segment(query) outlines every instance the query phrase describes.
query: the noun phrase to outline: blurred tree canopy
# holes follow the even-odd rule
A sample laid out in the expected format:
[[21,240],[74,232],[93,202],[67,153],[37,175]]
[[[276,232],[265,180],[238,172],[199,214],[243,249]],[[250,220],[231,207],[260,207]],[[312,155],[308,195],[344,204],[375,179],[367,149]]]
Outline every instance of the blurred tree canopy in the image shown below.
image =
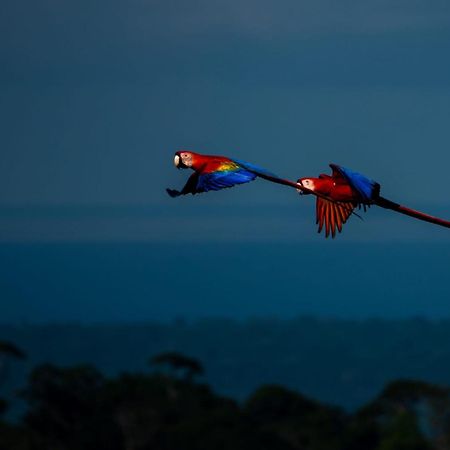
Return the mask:
[[0,341],[0,386],[5,382],[8,375],[9,367],[9,363],[11,359],[25,359],[26,357],[25,353],[22,350],[12,343],[7,341]]
[[149,360],[150,365],[160,367],[167,367],[174,373],[172,374],[182,373],[186,379],[192,380],[193,376],[198,376],[203,374],[204,370],[200,362],[193,358],[188,357],[178,352],[165,352],[156,355]]
[[[263,386],[256,391],[242,404],[213,392],[206,384],[197,382],[194,377],[203,373],[203,368],[198,361],[176,352],[167,352],[150,358],[151,365],[168,367],[169,371],[142,373],[123,373],[116,377],[106,378],[93,366],[58,367],[50,364],[39,365],[30,373],[27,385],[20,394],[27,404],[27,409],[20,422],[9,423],[0,420],[0,450],[192,450],[393,450],[450,450],[450,401],[448,388],[411,380],[399,380],[390,384],[370,403],[353,413],[320,402],[278,385]],[[0,412],[7,404],[0,401]]]
[[0,355],[3,357],[7,356],[12,357],[18,359],[24,359],[26,356],[24,352],[22,350],[12,343],[7,341],[0,341]]

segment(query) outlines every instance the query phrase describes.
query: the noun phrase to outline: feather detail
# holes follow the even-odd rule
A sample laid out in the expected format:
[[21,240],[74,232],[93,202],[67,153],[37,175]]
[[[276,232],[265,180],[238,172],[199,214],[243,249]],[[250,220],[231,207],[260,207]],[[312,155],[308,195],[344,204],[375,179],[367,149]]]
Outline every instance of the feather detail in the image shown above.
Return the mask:
[[201,192],[215,191],[250,182],[259,177],[272,182],[297,188],[297,184],[285,179],[281,179],[271,172],[258,166],[248,162],[239,160],[234,160],[223,156],[203,155],[198,153],[181,150],[175,153],[175,165],[180,168],[190,168],[195,172],[188,180],[181,192],[173,189],[166,189],[167,193],[172,197],[177,197],[181,195],[203,193]]
[[359,196],[358,202],[365,204],[373,203],[379,195],[380,189],[380,185],[376,182],[359,173],[335,164],[329,164],[333,171],[333,179],[337,179],[337,183],[343,177],[352,188]]
[[171,197],[176,197],[182,195],[192,194],[193,195],[210,191],[216,191],[252,181],[257,177],[257,175],[241,167],[236,163],[227,159],[220,159],[215,157],[208,161],[191,175],[187,181],[181,192],[176,190],[168,189],[167,192]]
[[205,166],[198,172],[203,175],[217,173],[215,174],[235,172],[242,168],[238,164],[231,160],[227,159],[214,159],[205,164]]
[[242,184],[252,181],[256,178],[256,175],[244,169],[238,168],[237,170],[231,171],[219,171],[200,175],[198,181],[196,188],[196,192],[206,192],[212,190],[219,190],[225,188],[229,188],[235,185]]
[[331,225],[331,210],[329,202],[328,204],[326,204],[325,224],[325,236],[328,237],[330,233]]
[[336,229],[339,233],[342,231],[342,227],[346,222],[354,210],[354,205],[350,203],[338,202],[334,202],[317,196],[316,203],[316,224],[318,224],[318,234],[325,228],[325,237],[329,237],[330,233],[333,239],[336,235]]

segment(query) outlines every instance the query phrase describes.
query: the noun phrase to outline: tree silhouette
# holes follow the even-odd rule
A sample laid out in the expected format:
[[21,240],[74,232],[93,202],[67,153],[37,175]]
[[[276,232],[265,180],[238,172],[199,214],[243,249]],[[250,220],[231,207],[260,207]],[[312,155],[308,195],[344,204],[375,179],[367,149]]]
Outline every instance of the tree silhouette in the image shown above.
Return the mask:
[[56,448],[64,450],[73,450],[122,449],[119,431],[113,419],[112,412],[107,403],[103,401],[102,390],[105,382],[103,376],[94,368],[90,366],[80,366],[69,368],[61,368],[48,364],[44,364],[34,369],[30,376],[28,387],[23,391],[22,395],[28,402],[30,407],[25,417],[25,423],[34,436],[38,437],[35,444],[37,449]]
[[5,341],[0,341],[0,386],[6,381],[9,371],[9,364],[12,359],[25,359],[26,356],[24,352],[11,342]]
[[190,381],[196,376],[202,375],[204,373],[204,369],[199,361],[193,358],[188,357],[178,352],[165,352],[156,355],[149,360],[150,365],[157,366],[166,366],[175,374],[182,373],[185,380]]
[[377,449],[384,450],[419,450],[432,448],[431,443],[435,444],[437,448],[448,448],[449,441],[446,426],[450,417],[450,406],[449,389],[416,380],[398,380],[387,385],[376,399],[361,409],[356,416],[363,423],[370,423],[378,429],[379,444]]
[[177,352],[167,352],[151,358],[151,363],[158,366],[166,366],[174,373],[124,373],[116,377],[106,378],[92,366],[59,367],[47,364],[36,367],[31,373],[23,396],[29,405],[22,422],[10,423],[0,420],[0,450],[211,450],[446,450],[450,448],[450,405],[448,388],[410,380],[401,380],[391,383],[369,404],[354,413],[348,413],[281,386],[271,385],[261,387],[243,404],[215,393],[205,384],[190,382],[191,378],[203,372],[200,363]]
[[342,448],[342,435],[346,425],[346,416],[340,409],[323,405],[298,393],[277,385],[268,385],[260,388],[251,396],[245,405],[245,412],[256,426],[265,431],[269,430],[287,444],[296,449],[333,450]]
[[13,343],[6,341],[0,341],[0,355],[3,355],[13,357],[17,359],[24,359],[26,356],[24,352],[15,345]]
[[[24,352],[11,342],[5,341],[0,341],[0,387],[6,382],[9,374],[10,366],[10,361],[13,359],[23,359],[26,357]],[[8,402],[5,400],[0,398],[0,416],[2,416],[8,407]]]
[[8,405],[8,402],[7,404],[6,400],[0,398],[0,417],[4,414],[7,409]]
[[433,448],[431,444],[425,439],[419,429],[415,415],[407,411],[403,411],[395,416],[395,417],[388,425],[385,430],[379,446],[379,450],[432,450]]

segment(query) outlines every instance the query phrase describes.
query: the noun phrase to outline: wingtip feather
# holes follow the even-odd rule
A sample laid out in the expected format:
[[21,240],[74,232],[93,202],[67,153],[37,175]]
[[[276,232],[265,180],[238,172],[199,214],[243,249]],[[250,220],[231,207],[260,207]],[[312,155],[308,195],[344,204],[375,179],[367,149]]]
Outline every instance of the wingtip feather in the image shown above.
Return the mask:
[[166,191],[168,195],[172,198],[175,198],[181,195],[181,192],[178,191],[173,189],[166,188]]

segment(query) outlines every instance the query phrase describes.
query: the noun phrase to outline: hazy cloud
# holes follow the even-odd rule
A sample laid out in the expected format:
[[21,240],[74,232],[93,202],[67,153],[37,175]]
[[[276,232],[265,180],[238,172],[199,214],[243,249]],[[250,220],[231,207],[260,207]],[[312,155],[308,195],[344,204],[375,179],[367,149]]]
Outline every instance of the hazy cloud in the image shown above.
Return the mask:
[[[204,242],[274,242],[278,243],[325,242],[324,234],[316,234],[314,198],[291,197],[291,204],[283,206],[270,204],[261,205],[251,204],[246,205],[198,206],[191,202],[164,209],[153,206],[119,206],[93,205],[89,207],[75,206],[20,208],[0,208],[0,243],[9,242],[120,242],[184,243],[188,244]],[[345,226],[342,235],[337,235],[336,242],[416,242],[420,235],[420,242],[448,244],[450,240],[448,230],[374,207],[362,216],[363,220],[353,216]],[[444,215],[449,206],[434,206],[432,213]]]
[[348,0],[337,2],[330,0],[289,0],[282,2],[271,0],[244,0],[240,1],[198,0],[147,1],[143,0],[121,1],[63,1],[45,0],[38,2],[30,0],[9,1],[3,6],[0,21],[1,51],[22,54],[30,50],[44,51],[50,47],[62,51],[78,51],[80,57],[94,48],[106,52],[132,44],[157,48],[163,40],[182,43],[184,39],[195,37],[239,36],[268,40],[290,38],[301,38],[320,35],[380,33],[398,31],[410,31],[444,27],[450,23],[450,3],[443,1],[368,1]]
[[[379,180],[386,195],[411,205],[423,204],[433,214],[433,205],[448,202],[446,173],[449,158],[450,38],[450,3],[435,1],[295,1],[252,0],[221,2],[216,0],[172,1],[109,1],[19,0],[3,5],[0,23],[1,104],[0,204],[28,205],[37,204],[151,204],[178,211],[180,207],[165,195],[165,186],[181,187],[187,174],[174,171],[171,162],[174,149],[185,147],[208,153],[226,154],[255,162],[290,178],[324,172],[329,162],[343,164]],[[58,219],[60,227],[42,217],[17,220],[3,218],[0,232],[8,239],[45,236],[67,238],[101,236],[166,239],[164,233],[177,223],[175,219],[126,217],[122,219]],[[248,204],[256,195],[261,203],[284,204],[291,199],[286,193],[262,183],[195,200],[195,204]],[[240,229],[250,240],[255,226],[245,215],[233,221],[227,216],[208,223],[224,240]],[[269,238],[274,229],[286,236],[296,236],[295,226],[281,232],[283,219],[262,220],[268,228],[259,235]],[[417,182],[431,173],[434,183]],[[197,223],[185,218],[194,231]]]
[[443,1],[365,1],[349,0],[338,2],[331,0],[289,0],[281,2],[274,0],[250,0],[226,2],[219,0],[200,0],[186,3],[182,0],[162,3],[141,1],[136,3],[141,6],[137,29],[143,31],[145,27],[145,21],[152,23],[154,18],[158,18],[155,28],[147,30],[148,35],[153,31],[191,35],[227,32],[268,39],[283,36],[298,37],[322,34],[353,33],[370,33],[412,30],[447,25],[450,21],[450,5]]

